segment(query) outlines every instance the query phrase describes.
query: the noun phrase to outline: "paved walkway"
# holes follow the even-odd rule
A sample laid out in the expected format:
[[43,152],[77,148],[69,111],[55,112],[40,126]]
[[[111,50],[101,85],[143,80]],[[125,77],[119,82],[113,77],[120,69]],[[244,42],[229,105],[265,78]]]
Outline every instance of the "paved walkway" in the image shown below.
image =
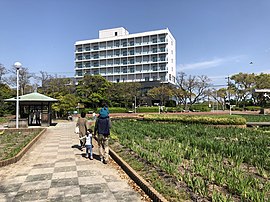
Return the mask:
[[109,164],[106,165],[99,161],[97,154],[98,149],[96,145],[94,148],[94,160],[90,160],[85,158],[82,151],[77,148],[78,140],[77,136],[74,134],[75,122],[67,122],[63,123],[59,123],[55,126],[49,127],[47,131],[41,138],[25,155],[19,162],[0,168],[0,202],[7,201],[72,201],[90,201],[101,202],[106,201],[110,202],[117,201],[141,201],[141,197],[138,193],[131,189],[126,180],[121,179],[117,171]]

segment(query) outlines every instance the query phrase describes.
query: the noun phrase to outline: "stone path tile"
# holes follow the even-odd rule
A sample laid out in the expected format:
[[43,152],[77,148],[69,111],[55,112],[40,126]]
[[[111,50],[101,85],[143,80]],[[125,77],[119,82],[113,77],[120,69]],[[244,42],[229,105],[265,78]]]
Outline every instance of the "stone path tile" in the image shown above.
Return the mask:
[[85,159],[84,152],[79,150],[77,144],[79,143],[77,135],[74,134],[75,122],[66,122],[64,123],[59,123],[55,126],[49,127],[46,133],[40,139],[25,155],[19,162],[7,166],[0,169],[0,202],[21,201],[58,201],[71,201],[86,202],[90,201],[101,202],[126,201],[131,202],[136,201],[140,201],[140,195],[132,189],[125,180],[120,178],[117,171],[108,164],[106,165],[98,160],[98,150],[97,145],[93,148],[95,160]]

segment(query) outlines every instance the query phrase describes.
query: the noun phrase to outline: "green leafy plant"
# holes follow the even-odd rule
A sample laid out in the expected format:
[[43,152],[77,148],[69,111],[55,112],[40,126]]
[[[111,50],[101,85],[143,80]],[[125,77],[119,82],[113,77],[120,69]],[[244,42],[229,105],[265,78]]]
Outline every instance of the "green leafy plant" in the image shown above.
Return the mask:
[[[118,120],[113,122],[112,134],[118,137],[116,141],[135,155],[144,162],[146,162],[145,166],[149,165],[163,171],[162,172],[176,180],[181,180],[196,194],[209,200],[210,199],[217,201],[231,201],[235,199],[257,201],[265,201],[269,200],[270,192],[269,180],[268,179],[270,168],[269,152],[270,136],[259,131],[247,128],[220,128],[197,124],[191,124],[187,125],[180,122],[163,122]],[[210,189],[214,185],[218,187],[213,193]],[[159,184],[156,186],[163,190],[163,185]],[[157,178],[162,178],[163,174]]]

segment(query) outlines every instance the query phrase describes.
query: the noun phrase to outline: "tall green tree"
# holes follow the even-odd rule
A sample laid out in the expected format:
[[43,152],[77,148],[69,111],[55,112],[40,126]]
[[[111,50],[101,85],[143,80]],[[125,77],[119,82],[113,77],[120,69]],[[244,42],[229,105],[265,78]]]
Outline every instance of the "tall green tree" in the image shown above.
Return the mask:
[[140,94],[141,84],[136,82],[129,82],[127,83],[112,83],[112,85],[108,88],[107,93],[108,98],[113,106],[118,106],[123,107],[123,106],[127,108],[131,107],[132,103],[134,103],[135,98],[135,96],[137,100],[140,100]]
[[261,73],[261,74],[255,76],[255,79],[256,89],[270,89],[270,74]]
[[57,113],[57,117],[61,117],[67,115],[68,112],[70,112],[74,111],[76,106],[77,106],[78,100],[78,98],[73,94],[68,94],[64,95],[60,95],[58,98],[58,102],[52,105],[52,109]]
[[255,81],[255,75],[253,72],[252,74],[244,73],[240,72],[240,73],[233,75],[230,79],[234,82],[231,86],[230,88],[234,89],[235,93],[235,98],[237,106],[241,101],[245,106],[245,103],[248,99],[252,98],[253,94],[252,93],[255,87],[256,82]]
[[54,77],[50,75],[45,72],[41,72],[41,76],[40,77],[36,76],[36,79],[40,81],[42,86],[38,88],[38,92],[54,98],[59,100],[51,106],[54,111],[56,117],[60,117],[64,116],[70,111],[74,111],[77,105],[78,101],[77,97],[75,95],[75,84],[74,84],[72,79],[70,78],[58,78],[56,74]]
[[77,94],[81,102],[85,103],[87,107],[91,107],[96,108],[103,102],[108,102],[108,98],[106,94],[106,90],[111,86],[111,83],[100,75],[93,75],[95,76],[89,75],[85,75],[78,83],[76,90],[77,90]]
[[[270,74],[261,73],[261,74],[255,76],[256,89],[270,89]],[[265,106],[268,101],[269,103],[269,98],[264,95],[265,94],[259,93],[254,93],[254,99],[256,104],[260,106]],[[269,97],[269,94],[268,95]]]
[[147,94],[149,96],[153,99],[155,99],[160,100],[160,104],[163,105],[165,105],[165,100],[168,100],[173,94],[172,90],[169,86],[161,84],[161,86],[157,87],[155,87],[149,90]]
[[44,81],[43,82],[42,87],[39,88],[38,91],[43,94],[45,94],[49,96],[54,98],[59,99],[60,96],[63,96],[67,94],[75,94],[75,85],[72,80],[71,78],[58,78],[57,75],[55,77],[51,77]]
[[0,116],[11,113],[15,113],[15,110],[14,103],[8,103],[4,102],[4,99],[7,99],[15,96],[16,95],[16,91],[12,89],[6,84],[0,83]]

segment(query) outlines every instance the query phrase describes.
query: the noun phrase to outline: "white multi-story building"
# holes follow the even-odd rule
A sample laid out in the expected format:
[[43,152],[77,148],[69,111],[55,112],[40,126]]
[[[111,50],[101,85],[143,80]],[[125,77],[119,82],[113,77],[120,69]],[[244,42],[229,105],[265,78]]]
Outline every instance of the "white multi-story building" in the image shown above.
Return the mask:
[[108,80],[112,82],[145,82],[156,81],[174,84],[176,76],[176,43],[174,38],[168,29],[132,34],[130,34],[125,28],[121,27],[112,29],[100,30],[98,39],[77,41],[75,44],[75,78],[82,78],[85,74],[96,75],[100,74]]

